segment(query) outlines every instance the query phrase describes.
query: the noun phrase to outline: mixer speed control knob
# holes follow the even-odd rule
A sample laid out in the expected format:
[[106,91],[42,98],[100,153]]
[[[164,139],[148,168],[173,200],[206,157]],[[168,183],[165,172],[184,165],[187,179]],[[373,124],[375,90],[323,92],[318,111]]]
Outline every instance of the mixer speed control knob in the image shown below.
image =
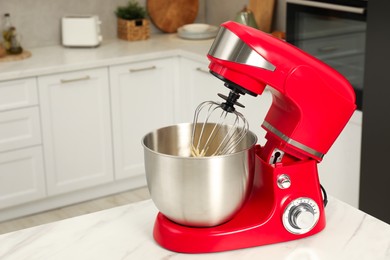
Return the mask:
[[313,200],[309,198],[302,198],[304,197],[293,200],[286,208],[283,215],[283,224],[286,229],[291,233],[296,234],[303,234],[308,232],[317,224],[319,217],[320,212],[317,203]]

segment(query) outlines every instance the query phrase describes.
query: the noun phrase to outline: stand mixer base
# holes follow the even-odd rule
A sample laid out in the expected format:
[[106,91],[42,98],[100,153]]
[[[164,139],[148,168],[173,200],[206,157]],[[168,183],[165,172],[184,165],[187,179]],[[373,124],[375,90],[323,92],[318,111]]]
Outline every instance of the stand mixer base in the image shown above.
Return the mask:
[[[287,165],[270,165],[263,161],[259,156],[261,148],[259,145],[256,152],[255,175],[252,192],[241,210],[229,221],[219,226],[203,228],[198,228],[183,226],[173,222],[160,213],[157,216],[154,228],[154,239],[163,247],[172,251],[184,253],[207,253],[232,250],[276,243],[298,239],[313,235],[324,229],[325,225],[325,218],[323,201],[317,171],[317,162],[313,160],[295,162]],[[295,229],[289,231],[285,224],[294,226],[294,220],[290,219],[291,215],[298,216],[296,209],[302,206],[294,201],[309,200],[318,206],[315,210],[318,217],[310,228]],[[291,185],[285,189],[278,186],[278,177],[288,175]]]

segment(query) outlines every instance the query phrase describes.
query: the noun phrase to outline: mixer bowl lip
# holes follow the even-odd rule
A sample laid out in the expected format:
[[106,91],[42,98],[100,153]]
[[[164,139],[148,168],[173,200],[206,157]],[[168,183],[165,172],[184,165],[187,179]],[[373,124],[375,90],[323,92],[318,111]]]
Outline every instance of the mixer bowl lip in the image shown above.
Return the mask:
[[258,139],[256,135],[256,134],[249,130],[248,129],[248,134],[253,135],[254,139],[253,143],[246,148],[232,153],[221,155],[212,156],[198,157],[172,155],[158,152],[153,150],[145,145],[145,141],[146,137],[153,133],[163,129],[181,126],[187,125],[191,125],[194,123],[180,123],[178,124],[174,124],[162,127],[149,132],[141,139],[141,142],[144,148],[156,155],[162,156],[175,159],[179,159],[198,160],[208,160],[216,158],[220,158],[231,157],[238,154],[251,149],[257,144]]

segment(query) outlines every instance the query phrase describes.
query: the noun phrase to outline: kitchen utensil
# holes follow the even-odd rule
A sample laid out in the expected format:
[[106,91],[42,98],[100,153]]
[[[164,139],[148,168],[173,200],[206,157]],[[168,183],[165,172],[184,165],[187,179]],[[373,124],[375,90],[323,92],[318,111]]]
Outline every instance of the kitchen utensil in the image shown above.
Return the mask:
[[[228,154],[234,152],[236,147],[247,134],[249,127],[248,123],[244,116],[235,110],[234,105],[244,106],[237,102],[240,95],[231,90],[229,97],[220,94],[218,95],[227,101],[220,103],[210,101],[206,101],[202,103],[196,108],[194,116],[191,140],[192,154],[195,157],[199,157],[221,155]],[[221,132],[226,126],[230,126],[230,130],[221,135]],[[214,123],[214,127],[210,128],[210,132],[205,130],[209,125],[210,122]],[[199,123],[199,120],[203,120],[203,123]]]
[[191,24],[187,24],[182,26],[183,31],[191,33],[203,33],[208,31],[212,26],[207,24],[197,23],[193,23]]
[[159,29],[164,32],[168,33],[172,33],[177,32],[178,28],[184,25],[189,24],[194,22],[197,16],[199,7],[199,0],[167,0],[163,1],[157,0],[147,0],[147,11],[150,18],[154,25]]
[[189,24],[179,27],[177,30],[178,35],[180,38],[194,40],[199,40],[213,38],[217,35],[219,28],[220,27],[212,26],[213,25],[194,23],[196,24]]
[[239,12],[236,16],[235,21],[242,24],[255,28],[258,28],[257,24],[255,20],[253,12],[245,6],[244,9]]
[[62,45],[68,47],[95,47],[99,46],[102,41],[102,36],[100,30],[100,26],[101,22],[97,15],[70,15],[62,18],[61,22],[62,34]]
[[[143,139],[146,173],[147,181],[151,196],[159,211],[172,220],[183,225],[200,227],[213,226],[226,222],[241,208],[252,186],[254,171],[253,167],[254,149],[257,139],[253,132],[248,132],[236,147],[234,152],[225,156],[201,157],[197,158],[191,157],[191,150],[192,124],[179,124],[158,129],[146,135]],[[206,125],[198,124],[198,128],[205,127],[204,132],[211,132],[215,124],[210,123]],[[219,138],[223,138],[230,129],[227,125],[220,129]]]
[[269,33],[272,31],[272,25],[274,13],[275,4],[275,0],[249,0],[248,8],[253,12],[255,20],[259,30]]
[[[273,101],[262,125],[266,132],[266,142],[264,146],[256,145],[254,149],[254,161],[240,161],[248,168],[254,167],[253,183],[249,195],[241,208],[228,221],[213,227],[193,227],[179,224],[162,212],[158,213],[153,232],[155,240],[163,247],[173,251],[191,253],[199,253],[223,251],[288,241],[306,237],[317,233],[325,228],[325,218],[326,194],[319,182],[317,166],[347,123],[356,108],[353,88],[341,74],[319,60],[303,52],[299,49],[262,31],[234,22],[227,22],[223,24],[208,54],[210,72],[224,82],[225,86],[238,95],[248,94],[255,96],[262,94],[267,85],[273,97]],[[164,168],[165,174],[156,180],[151,188],[169,190],[171,181],[181,183],[188,193],[179,194],[185,196],[195,191],[187,186],[185,174],[198,164],[188,165],[183,162],[182,173],[176,175],[177,169],[165,164],[158,164],[155,169]],[[195,179],[197,186],[213,185],[224,179],[219,173],[220,167],[223,173],[231,174],[224,163],[212,167],[218,174],[202,175],[208,168],[198,167],[199,179]],[[222,201],[214,204],[215,196],[201,200],[204,205],[204,214],[209,214],[209,203],[216,207],[226,207]],[[173,200],[170,206],[179,211],[192,206],[193,201],[180,204]],[[185,155],[190,160],[213,160],[214,157],[190,157],[187,146]],[[222,189],[224,185],[214,185],[209,192]],[[173,170],[175,174],[174,180],[165,180]],[[205,181],[208,177],[217,179],[212,183]],[[215,158],[229,158],[229,154]],[[150,162],[145,161],[147,170]],[[190,139],[187,132],[185,139]],[[168,138],[165,143],[171,143]],[[234,101],[231,106],[236,106]]]

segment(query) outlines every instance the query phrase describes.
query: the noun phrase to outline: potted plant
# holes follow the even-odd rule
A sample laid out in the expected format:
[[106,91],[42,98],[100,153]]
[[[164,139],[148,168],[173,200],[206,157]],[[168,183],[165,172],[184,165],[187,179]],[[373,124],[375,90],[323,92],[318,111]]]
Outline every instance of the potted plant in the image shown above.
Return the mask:
[[134,0],[130,0],[126,6],[122,6],[118,7],[115,13],[117,17],[117,28],[118,38],[129,41],[144,40],[148,39],[150,35],[150,31],[149,22],[146,18],[146,11],[144,7],[140,6],[138,2]]

